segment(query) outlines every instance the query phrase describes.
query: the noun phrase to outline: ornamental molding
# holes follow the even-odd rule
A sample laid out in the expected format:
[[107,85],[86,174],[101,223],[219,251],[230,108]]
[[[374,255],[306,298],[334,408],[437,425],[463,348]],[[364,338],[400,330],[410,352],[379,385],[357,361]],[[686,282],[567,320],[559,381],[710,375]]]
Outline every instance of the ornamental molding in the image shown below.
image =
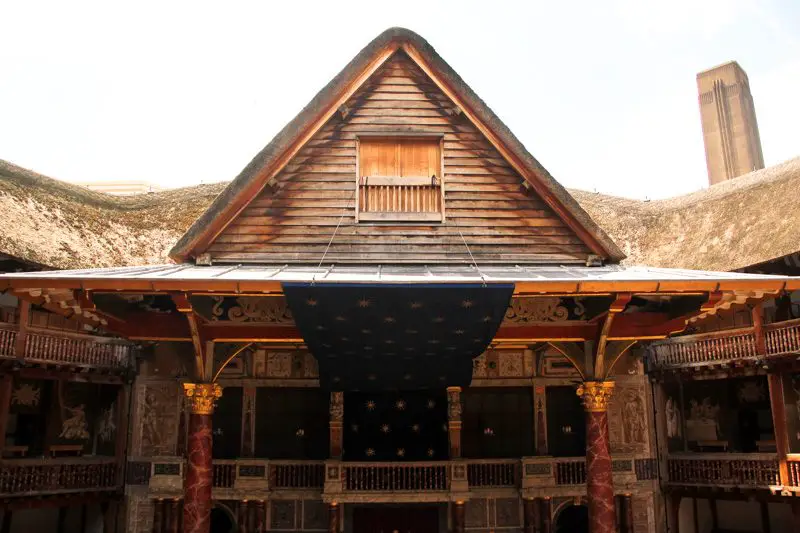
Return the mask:
[[183,383],[184,393],[188,400],[189,407],[192,414],[207,415],[212,415],[215,402],[222,394],[222,389],[217,383]]
[[236,297],[230,306],[226,305],[231,303],[231,299],[221,296],[211,297],[214,302],[212,309],[212,321],[226,320],[234,322],[252,322],[286,324],[294,324],[294,320],[285,299],[281,297]]
[[[570,319],[570,310],[563,303],[562,299],[557,297],[544,298],[534,297],[522,297],[520,298],[513,298],[505,314],[504,321],[508,323],[517,323],[524,324],[534,322],[549,322],[566,321]],[[585,309],[582,303],[576,298],[573,313],[574,317],[582,317],[585,313]]]
[[612,381],[587,381],[580,385],[577,390],[577,394],[582,400],[585,409],[590,412],[607,412],[609,403],[612,395],[615,383]]

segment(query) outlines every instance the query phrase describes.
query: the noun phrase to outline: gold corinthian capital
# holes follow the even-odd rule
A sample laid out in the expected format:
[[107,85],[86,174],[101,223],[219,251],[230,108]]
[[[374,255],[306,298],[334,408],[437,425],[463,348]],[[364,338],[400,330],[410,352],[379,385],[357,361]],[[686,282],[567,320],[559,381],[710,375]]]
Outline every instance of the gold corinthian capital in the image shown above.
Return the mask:
[[209,415],[213,412],[215,402],[222,394],[222,389],[217,383],[184,383],[184,393],[188,400],[190,408],[190,412],[194,414]]
[[578,396],[581,397],[585,410],[591,412],[606,412],[611,398],[614,386],[614,381],[587,381],[580,385],[576,391]]

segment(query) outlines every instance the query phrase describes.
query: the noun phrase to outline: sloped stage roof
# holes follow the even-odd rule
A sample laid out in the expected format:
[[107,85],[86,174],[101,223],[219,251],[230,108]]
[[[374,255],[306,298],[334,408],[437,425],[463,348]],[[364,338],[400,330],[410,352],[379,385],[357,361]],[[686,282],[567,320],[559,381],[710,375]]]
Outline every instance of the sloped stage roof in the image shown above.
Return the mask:
[[382,65],[397,52],[408,56],[464,115],[519,173],[525,182],[592,251],[596,255],[611,262],[617,262],[624,258],[619,248],[568,193],[527,150],[508,128],[453,69],[444,61],[427,41],[417,34],[404,28],[390,28],[374,39],[323,88],[302,111],[279,132],[255,157],[192,225],[171,251],[170,256],[177,261],[182,262],[206,252],[210,244],[289,162],[297,152],[375,72]]

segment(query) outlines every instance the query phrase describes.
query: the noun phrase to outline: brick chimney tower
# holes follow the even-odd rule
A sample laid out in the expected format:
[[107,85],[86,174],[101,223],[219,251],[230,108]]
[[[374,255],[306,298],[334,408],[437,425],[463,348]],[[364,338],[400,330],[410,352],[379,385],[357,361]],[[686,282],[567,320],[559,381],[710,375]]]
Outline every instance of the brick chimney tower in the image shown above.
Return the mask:
[[697,82],[702,125],[709,181],[711,185],[739,176],[764,167],[762,151],[754,106],[747,75],[737,62],[732,61],[697,74]]

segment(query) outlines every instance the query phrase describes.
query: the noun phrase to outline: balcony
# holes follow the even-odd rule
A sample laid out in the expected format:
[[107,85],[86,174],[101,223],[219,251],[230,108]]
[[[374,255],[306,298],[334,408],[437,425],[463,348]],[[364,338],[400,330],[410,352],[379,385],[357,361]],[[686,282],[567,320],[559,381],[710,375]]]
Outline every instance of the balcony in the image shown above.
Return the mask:
[[74,493],[101,492],[117,491],[122,489],[117,459],[109,457],[82,457],[84,458],[38,459],[20,459],[0,461],[0,497],[41,496]]
[[[24,361],[35,366],[60,366],[75,369],[88,369],[114,373],[122,373],[132,368],[134,356],[133,344],[116,338],[102,337],[77,333],[35,328],[29,328],[26,336],[24,352]],[[0,360],[17,361],[16,346],[19,334],[17,326],[10,324],[0,324]]]
[[778,458],[773,454],[751,454],[710,453],[706,454],[673,454],[667,458],[667,484],[674,486],[699,486],[746,489],[774,489],[780,486]]
[[358,210],[358,220],[364,222],[401,222],[416,221],[441,222],[443,218],[443,197],[441,181],[436,178],[429,178],[369,177],[361,180],[357,186]]
[[764,334],[765,354],[759,354],[757,348],[755,328],[740,328],[702,334],[682,336],[652,343],[648,363],[649,368],[654,370],[727,364],[773,358],[800,352],[800,319],[764,325]]
[[[505,491],[529,497],[552,495],[574,496],[585,493],[586,473],[585,458],[530,457],[519,459],[475,459],[422,462],[366,462],[265,460],[259,459],[215,460],[213,466],[213,497],[221,499],[246,499],[274,497],[281,494],[294,495],[299,493],[332,501],[356,503],[370,501],[441,502],[469,497],[473,493]],[[148,468],[147,483],[153,497],[177,497],[183,490],[184,460],[176,457],[154,458]],[[615,486],[632,490],[655,483],[657,470],[654,459],[617,456],[612,461]]]

